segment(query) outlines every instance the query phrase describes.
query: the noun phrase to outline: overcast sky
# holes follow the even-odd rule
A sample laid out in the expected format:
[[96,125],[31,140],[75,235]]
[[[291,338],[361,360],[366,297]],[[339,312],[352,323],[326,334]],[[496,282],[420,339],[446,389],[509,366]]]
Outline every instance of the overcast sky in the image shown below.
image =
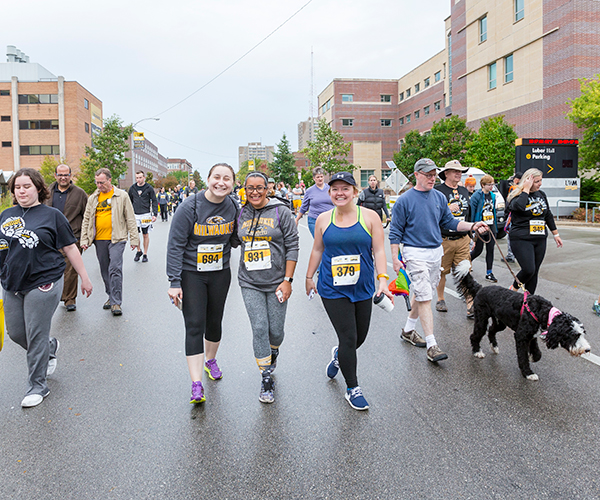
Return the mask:
[[[29,0],[3,3],[0,19],[0,49],[12,44],[53,73],[78,82],[103,102],[104,119],[116,113],[128,124],[149,117],[160,116],[160,122],[146,121],[138,126],[166,157],[184,157],[204,176],[213,163],[224,161],[238,169],[238,147],[256,141],[275,146],[286,133],[293,150],[297,150],[297,124],[308,118],[311,82],[311,47],[314,53],[314,105],[316,114],[317,95],[335,78],[398,78],[444,48],[444,20],[450,13],[450,0],[429,0],[425,2],[382,0],[149,0],[141,1]],[[203,86],[262,40],[303,6],[306,6],[275,33],[221,76],[181,104],[165,112],[169,108]]]

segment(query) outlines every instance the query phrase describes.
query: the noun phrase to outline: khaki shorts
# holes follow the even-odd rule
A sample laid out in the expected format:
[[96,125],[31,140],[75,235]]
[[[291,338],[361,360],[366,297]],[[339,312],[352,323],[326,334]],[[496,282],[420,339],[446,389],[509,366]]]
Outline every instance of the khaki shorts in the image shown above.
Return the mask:
[[467,235],[457,240],[451,240],[447,238],[443,238],[442,246],[444,251],[444,254],[441,261],[442,274],[446,275],[450,273],[453,267],[457,266],[461,262],[466,260],[470,262],[470,244],[471,240]]
[[415,300],[419,302],[431,301],[439,283],[441,274],[440,262],[429,262],[413,260],[406,261],[406,269],[411,281],[411,291],[414,295]]

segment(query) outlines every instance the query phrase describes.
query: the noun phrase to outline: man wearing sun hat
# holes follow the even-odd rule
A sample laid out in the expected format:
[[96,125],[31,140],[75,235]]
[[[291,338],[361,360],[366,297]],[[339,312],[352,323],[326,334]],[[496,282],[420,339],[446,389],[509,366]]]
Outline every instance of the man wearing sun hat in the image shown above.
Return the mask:
[[[402,339],[418,347],[427,347],[427,359],[432,362],[438,362],[449,357],[438,347],[433,331],[433,316],[431,305],[433,294],[440,280],[440,270],[443,253],[441,228],[462,232],[473,230],[483,232],[487,231],[487,225],[483,221],[472,223],[455,218],[449,208],[447,198],[439,191],[434,188],[436,178],[437,166],[431,159],[423,158],[415,163],[414,169],[416,182],[414,187],[402,195],[394,205],[389,235],[394,272],[405,267],[411,280],[412,308],[401,334]],[[420,320],[425,340],[416,332],[416,320]],[[398,258],[400,244],[403,244],[403,259],[405,264]]]
[[[448,312],[444,294],[446,277],[454,267],[461,265],[470,269],[470,239],[468,231],[459,232],[442,228],[441,232],[443,239],[442,245],[444,253],[441,264],[442,268],[440,281],[437,287],[437,295],[436,312]],[[470,215],[469,192],[465,187],[459,186],[462,174],[468,171],[469,167],[463,167],[458,160],[450,160],[438,174],[443,183],[434,187],[443,194],[454,218],[460,221],[471,221]],[[468,318],[471,313],[468,307]]]

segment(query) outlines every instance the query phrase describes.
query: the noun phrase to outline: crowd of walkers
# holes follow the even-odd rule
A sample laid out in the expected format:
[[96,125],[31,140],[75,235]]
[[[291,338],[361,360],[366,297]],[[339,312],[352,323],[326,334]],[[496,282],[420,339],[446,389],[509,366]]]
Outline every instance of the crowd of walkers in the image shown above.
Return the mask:
[[[202,381],[204,371],[211,380],[219,380],[224,375],[217,361],[224,311],[231,280],[231,248],[241,247],[237,278],[252,331],[252,344],[260,380],[259,400],[266,404],[275,402],[275,381],[273,376],[285,335],[286,314],[299,254],[298,221],[307,214],[308,227],[314,239],[303,288],[310,299],[318,293],[338,339],[325,372],[332,379],[341,371],[346,383],[345,398],[353,409],[364,410],[370,407],[357,379],[357,349],[365,342],[369,329],[373,298],[384,295],[394,303],[389,291],[383,222],[391,217],[389,237],[394,272],[405,269],[411,280],[411,309],[400,335],[407,343],[426,349],[426,359],[435,363],[448,358],[435,339],[432,299],[437,294],[436,311],[447,312],[443,293],[446,275],[455,267],[466,267],[486,249],[486,280],[497,282],[492,270],[494,237],[498,230],[493,177],[483,176],[477,191],[470,176],[462,187],[461,176],[468,170],[454,159],[441,168],[425,157],[414,164],[415,185],[399,198],[390,214],[376,176],[369,177],[369,186],[360,193],[350,172],[335,172],[326,184],[324,170],[314,169],[314,185],[305,190],[299,184],[291,189],[258,171],[249,173],[241,185],[232,167],[222,162],[210,168],[205,191],[192,185],[171,192],[151,189],[141,171],[127,193],[113,186],[109,169],[96,171],[96,191],[89,197],[72,183],[70,167],[61,164],[56,168],[56,182],[47,188],[41,175],[34,169],[20,169],[8,184],[16,204],[0,214],[0,271],[9,337],[26,350],[30,378],[22,407],[38,406],[49,393],[47,378],[54,372],[60,341],[50,335],[52,317],[61,299],[69,312],[76,310],[77,276],[81,277],[81,291],[88,296],[93,291],[80,253],[94,244],[108,300],[103,307],[119,317],[122,313],[122,266],[124,250],[128,239],[136,262],[148,262],[149,236],[159,213],[165,222],[172,213],[167,248],[168,297],[182,311],[185,334],[185,353],[191,381],[191,404],[203,403],[206,398]],[[535,292],[549,228],[558,247],[563,246],[545,195],[541,190],[542,172],[532,168],[515,179],[506,204],[510,215],[510,246],[521,268],[517,278],[531,294]],[[471,303],[467,303],[467,317],[472,317]],[[473,246],[470,235],[480,235]],[[419,320],[423,336],[416,331]],[[437,175],[443,182],[435,187]]]

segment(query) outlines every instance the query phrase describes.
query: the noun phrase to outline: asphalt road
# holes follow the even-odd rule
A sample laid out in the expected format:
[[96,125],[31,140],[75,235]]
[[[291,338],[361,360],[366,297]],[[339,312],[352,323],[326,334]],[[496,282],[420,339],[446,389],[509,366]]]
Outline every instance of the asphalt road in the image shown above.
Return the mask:
[[[235,277],[232,282],[224,322],[224,336],[218,358],[225,377],[217,382],[206,380],[207,403],[189,406],[190,383],[183,351],[183,324],[181,313],[168,302],[165,269],[165,246],[169,224],[158,222],[152,236],[149,264],[133,263],[133,254],[126,250],[123,316],[116,318],[101,308],[106,299],[93,250],[83,256],[96,289],[90,299],[79,298],[77,312],[68,314],[61,304],[54,317],[53,333],[61,342],[57,371],[49,383],[51,394],[39,407],[25,410],[19,406],[26,389],[25,353],[7,338],[0,359],[0,498],[121,499],[147,498],[200,499],[599,499],[600,366],[560,351],[543,350],[543,359],[534,366],[540,382],[528,382],[519,373],[511,331],[499,334],[500,354],[480,360],[471,355],[469,341],[472,325],[465,317],[465,303],[447,293],[448,313],[434,313],[436,338],[450,358],[436,366],[426,360],[425,351],[402,342],[398,336],[407,314],[401,301],[391,314],[374,307],[369,338],[359,352],[359,380],[372,409],[358,413],[345,402],[343,377],[330,381],[324,373],[336,338],[318,297],[309,303],[302,289],[312,240],[305,226],[301,227],[301,255],[287,318],[286,336],[276,370],[276,403],[267,406],[258,401],[260,377],[252,353],[250,326]],[[596,229],[560,228],[566,247],[558,251],[550,240],[538,292],[585,323],[592,352],[600,352],[599,319],[590,310],[600,288],[599,247],[600,233]],[[496,256],[494,273],[506,287],[512,278]],[[474,276],[482,281],[485,261],[482,255],[474,264]]]

